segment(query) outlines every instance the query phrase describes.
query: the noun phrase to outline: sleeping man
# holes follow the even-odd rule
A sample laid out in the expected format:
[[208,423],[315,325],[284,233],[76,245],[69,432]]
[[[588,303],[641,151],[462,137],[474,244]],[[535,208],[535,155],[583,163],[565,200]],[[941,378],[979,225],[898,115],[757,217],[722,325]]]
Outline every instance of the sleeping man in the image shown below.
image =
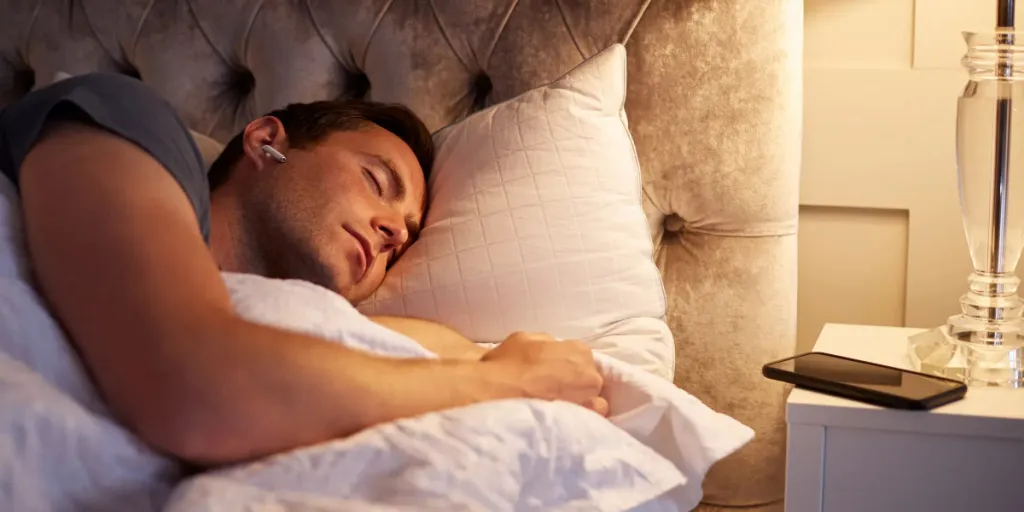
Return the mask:
[[172,107],[139,80],[118,75],[94,74],[69,78],[33,92],[0,112],[0,170],[17,185],[22,204],[27,247],[38,286],[110,407],[122,423],[155,448],[200,465],[236,462],[348,435],[382,422],[487,400],[522,397],[570,401],[607,415],[607,405],[598,395],[603,384],[589,348],[578,341],[559,342],[543,334],[513,334],[495,350],[484,351],[448,328],[416,319],[374,318],[378,323],[412,337],[442,357],[434,361],[378,358],[334,343],[245,321],[235,314],[220,271],[305,280],[337,292],[354,304],[366,298],[380,285],[387,269],[415,238],[425,210],[425,175],[431,168],[433,148],[427,128],[406,108],[363,102],[322,102],[292,105],[251,122],[229,143],[207,173],[193,138]]

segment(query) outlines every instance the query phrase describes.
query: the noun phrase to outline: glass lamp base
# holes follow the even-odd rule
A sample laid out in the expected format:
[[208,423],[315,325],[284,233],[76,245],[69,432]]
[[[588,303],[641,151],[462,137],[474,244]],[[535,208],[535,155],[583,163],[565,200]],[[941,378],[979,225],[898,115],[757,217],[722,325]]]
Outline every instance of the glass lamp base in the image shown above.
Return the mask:
[[959,380],[971,386],[991,386],[1013,388],[1024,388],[1024,332],[1004,333],[1003,343],[998,345],[969,341],[970,337],[961,332],[955,338],[951,333],[952,326],[948,325],[929,330],[909,337],[908,341],[909,357],[915,371]]

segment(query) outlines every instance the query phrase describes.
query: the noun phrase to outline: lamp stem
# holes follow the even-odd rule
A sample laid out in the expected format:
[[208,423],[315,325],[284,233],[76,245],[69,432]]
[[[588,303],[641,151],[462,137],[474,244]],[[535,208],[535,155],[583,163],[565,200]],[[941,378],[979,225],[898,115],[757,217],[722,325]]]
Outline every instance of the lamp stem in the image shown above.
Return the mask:
[[[1006,53],[999,51],[996,66],[998,93],[996,104],[995,158],[992,208],[990,228],[989,263],[989,271],[995,273],[1003,273],[1005,269],[1005,252],[1007,217],[1007,205],[1009,180],[1012,112],[1012,82],[1008,79],[1013,76],[1012,52]],[[998,11],[997,15],[998,25],[997,42],[1001,45],[1014,44],[1013,28],[1015,15],[1014,0],[998,0]]]
[[997,26],[1001,28],[1014,28],[1014,19],[1015,15],[1014,0],[998,0]]

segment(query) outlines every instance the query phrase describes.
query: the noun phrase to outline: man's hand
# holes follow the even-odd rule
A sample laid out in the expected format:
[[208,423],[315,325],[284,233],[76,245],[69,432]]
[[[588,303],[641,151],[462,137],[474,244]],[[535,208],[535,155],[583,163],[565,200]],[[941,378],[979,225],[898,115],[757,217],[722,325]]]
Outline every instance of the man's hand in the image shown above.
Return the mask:
[[370,319],[385,327],[408,336],[444,359],[487,361],[487,371],[496,364],[501,370],[495,374],[514,379],[522,389],[522,396],[551,400],[563,400],[581,405],[606,416],[608,412],[608,403],[599,396],[603,383],[602,376],[597,372],[591,348],[579,341],[558,341],[546,334],[515,333],[507,338],[504,343],[490,351],[466,338],[455,330],[434,322],[414,318],[375,316]]
[[483,356],[482,361],[496,369],[495,375],[509,378],[521,386],[523,395],[532,398],[567,401],[586,407],[604,416],[608,415],[608,404],[600,395],[603,385],[603,379],[596,367],[592,351],[587,345],[578,341],[558,341],[545,334],[514,333],[500,345]]
[[579,341],[558,341],[546,334],[515,333],[507,338],[502,344],[490,351],[466,338],[456,331],[441,324],[420,319],[401,317],[375,316],[370,319],[385,327],[408,336],[444,359],[487,361],[487,371],[496,364],[500,369],[495,375],[516,380],[523,396],[551,400],[563,400],[581,405],[604,415],[608,412],[608,403],[599,396],[603,383],[602,376],[597,372],[591,348]]

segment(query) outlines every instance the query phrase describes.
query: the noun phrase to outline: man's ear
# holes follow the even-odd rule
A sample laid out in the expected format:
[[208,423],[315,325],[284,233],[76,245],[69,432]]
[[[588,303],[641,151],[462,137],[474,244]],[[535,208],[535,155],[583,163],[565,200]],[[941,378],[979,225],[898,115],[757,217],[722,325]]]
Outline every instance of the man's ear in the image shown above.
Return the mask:
[[277,161],[263,151],[262,146],[269,145],[283,154],[287,152],[287,135],[280,120],[272,116],[264,116],[254,120],[247,125],[243,132],[242,139],[242,147],[245,158],[249,160],[255,170],[259,171],[269,164],[277,164]]

